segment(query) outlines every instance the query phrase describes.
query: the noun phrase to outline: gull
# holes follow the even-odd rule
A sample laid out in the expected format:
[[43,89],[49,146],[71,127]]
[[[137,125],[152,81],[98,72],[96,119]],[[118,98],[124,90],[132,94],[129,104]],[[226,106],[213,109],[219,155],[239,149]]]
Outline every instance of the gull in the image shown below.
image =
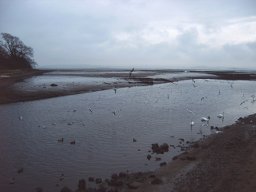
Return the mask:
[[242,105],[249,100],[247,99],[243,101],[239,104]]
[[190,113],[196,114],[193,112],[193,111],[187,108],[185,109]]
[[224,112],[219,114],[218,113],[217,117],[220,118],[224,119]]
[[203,117],[201,117],[201,122],[205,122],[201,125],[204,126],[208,126],[209,124],[210,116],[207,117],[209,118]]
[[210,116],[206,117],[208,118],[204,117],[201,117],[201,121],[203,122],[207,122],[208,123],[210,119]]
[[190,123],[191,129],[193,127],[195,123],[192,121]]

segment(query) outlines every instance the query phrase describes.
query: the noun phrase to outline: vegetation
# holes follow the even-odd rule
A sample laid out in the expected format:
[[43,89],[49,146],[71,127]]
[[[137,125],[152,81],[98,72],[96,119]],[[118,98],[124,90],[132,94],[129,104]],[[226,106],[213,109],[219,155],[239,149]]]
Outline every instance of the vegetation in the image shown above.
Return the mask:
[[1,33],[2,39],[1,37],[0,44],[0,69],[33,69],[36,63],[34,62],[33,57],[33,49],[30,47],[25,45],[19,38],[7,33]]

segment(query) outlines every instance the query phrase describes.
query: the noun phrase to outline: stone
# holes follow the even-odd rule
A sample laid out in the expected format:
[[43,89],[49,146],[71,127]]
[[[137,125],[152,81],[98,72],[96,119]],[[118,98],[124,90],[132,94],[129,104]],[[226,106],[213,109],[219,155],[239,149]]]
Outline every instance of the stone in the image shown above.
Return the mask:
[[150,160],[152,156],[148,154],[147,157],[148,160]]
[[18,174],[23,173],[24,169],[23,171],[23,168],[20,168],[17,172]]
[[102,183],[102,179],[100,178],[96,178],[95,180],[96,184],[98,184]]
[[78,183],[78,190],[77,188],[76,192],[86,192],[87,191],[86,188],[86,181],[84,179],[80,179]]
[[63,187],[60,192],[73,192],[67,187]]
[[89,177],[88,180],[90,182],[94,182],[94,177]]
[[169,151],[169,145],[167,143],[163,143],[163,144],[159,146],[159,144],[157,143],[153,144],[152,143],[152,148],[151,146],[153,153],[162,154]]
[[58,86],[57,84],[53,83],[49,86],[55,87]]
[[135,181],[126,185],[129,187],[127,188],[132,189],[138,189],[141,185],[141,183]]
[[152,183],[150,184],[154,185],[158,185],[163,183],[163,181],[161,179],[157,178],[156,178],[150,182]]
[[160,162],[160,167],[165,166],[168,164],[166,162],[162,162],[161,164]]

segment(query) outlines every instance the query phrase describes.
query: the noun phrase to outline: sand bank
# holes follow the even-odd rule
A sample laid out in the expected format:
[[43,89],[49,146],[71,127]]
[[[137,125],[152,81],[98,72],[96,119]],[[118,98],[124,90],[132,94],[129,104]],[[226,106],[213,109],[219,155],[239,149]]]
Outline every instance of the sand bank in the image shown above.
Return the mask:
[[[130,77],[129,70],[118,71],[96,70],[81,71],[63,70],[33,70],[25,71],[15,70],[13,71],[0,71],[0,104],[35,100],[68,95],[112,89],[122,88],[122,87],[145,86],[164,83],[172,83],[178,81],[192,79],[215,79],[238,80],[256,80],[256,74],[233,72],[194,71],[189,72],[183,72],[182,76],[180,71],[167,71],[169,70],[162,71],[158,70],[152,71],[134,71]],[[110,83],[104,82],[100,84],[87,84],[83,83],[75,84],[67,84],[63,87],[59,86],[53,82],[51,83],[25,88],[14,86],[19,82],[26,81],[26,79],[37,76],[44,76],[45,74],[57,77],[61,75],[67,75],[73,77],[92,77],[115,78],[120,79],[115,82]]]

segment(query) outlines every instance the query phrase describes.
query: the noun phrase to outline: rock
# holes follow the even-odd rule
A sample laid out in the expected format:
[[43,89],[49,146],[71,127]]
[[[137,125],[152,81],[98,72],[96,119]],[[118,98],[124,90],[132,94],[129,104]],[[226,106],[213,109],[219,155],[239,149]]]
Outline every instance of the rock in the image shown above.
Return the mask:
[[60,192],[73,192],[67,187],[63,187]]
[[76,191],[77,192],[86,192],[87,191],[86,188],[86,183],[84,179],[81,179],[80,181],[79,179],[78,188]]
[[148,154],[147,157],[148,160],[150,160],[152,156]]
[[58,86],[57,84],[53,83],[49,86],[55,87]]
[[162,162],[161,164],[160,162],[160,167],[165,166],[168,164],[166,162]]
[[43,189],[41,187],[37,187],[36,189],[35,187],[35,191],[38,192],[43,192]]
[[156,161],[160,161],[162,159],[160,157],[156,157],[155,159]]
[[173,160],[177,160],[178,158],[178,156],[175,156],[171,159]]
[[187,156],[186,159],[190,161],[195,161],[197,159],[195,157],[191,156]]
[[162,154],[169,151],[169,145],[167,143],[163,143],[163,144],[159,146],[156,142],[155,144],[152,144],[152,149],[153,153]]
[[123,181],[119,180],[115,180],[111,179],[111,182],[110,180],[108,184],[109,186],[118,187],[123,186]]
[[89,177],[88,180],[90,182],[94,182],[95,178],[94,180],[94,177]]
[[11,178],[10,182],[8,183],[10,184],[14,184],[15,182],[15,178]]
[[100,178],[96,178],[95,180],[96,184],[98,184],[102,183],[102,179]]
[[129,187],[127,188],[132,189],[138,189],[141,185],[143,183],[140,183],[135,181],[126,185]]
[[114,175],[113,173],[111,177],[114,181],[114,179],[118,179],[118,175],[114,173]]
[[23,168],[20,168],[17,172],[18,174],[23,173],[24,169],[23,171]]
[[119,175],[120,178],[123,178],[127,176],[127,174],[123,172],[120,172]]
[[150,182],[152,183],[150,184],[154,185],[158,185],[163,183],[163,181],[161,179],[157,178],[156,178]]

